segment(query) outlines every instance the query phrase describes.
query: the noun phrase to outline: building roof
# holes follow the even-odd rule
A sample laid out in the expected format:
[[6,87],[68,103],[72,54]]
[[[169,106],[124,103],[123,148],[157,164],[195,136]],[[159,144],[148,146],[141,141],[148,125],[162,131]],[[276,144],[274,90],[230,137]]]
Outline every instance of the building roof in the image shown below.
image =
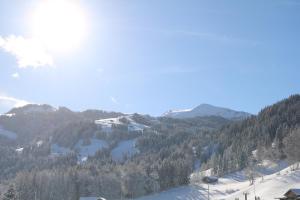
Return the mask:
[[285,196],[287,196],[292,193],[294,195],[298,197],[300,197],[300,189],[291,189],[287,191],[284,195]]

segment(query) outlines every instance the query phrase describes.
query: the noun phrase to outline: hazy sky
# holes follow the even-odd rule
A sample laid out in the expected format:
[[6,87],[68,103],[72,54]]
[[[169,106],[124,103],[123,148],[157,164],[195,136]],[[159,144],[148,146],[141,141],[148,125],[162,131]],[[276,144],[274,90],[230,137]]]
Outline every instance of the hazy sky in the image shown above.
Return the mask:
[[[28,102],[37,103],[46,103],[56,106],[63,105],[75,110],[91,108],[129,112],[148,113],[152,115],[159,115],[168,109],[193,107],[201,103],[205,103],[256,113],[262,108],[292,94],[300,93],[300,0],[253,0],[249,1],[231,0],[118,0],[90,0],[80,1],[80,7],[84,10],[87,23],[87,34],[81,43],[79,48],[69,53],[47,52],[37,47],[34,55],[42,59],[34,66],[35,57],[27,53],[26,48],[32,49],[31,43],[26,43],[31,36],[31,23],[28,17],[33,11],[38,1],[0,0],[0,111],[4,112],[12,106]],[[25,50],[16,49],[20,43]],[[11,48],[5,44],[15,42]]]

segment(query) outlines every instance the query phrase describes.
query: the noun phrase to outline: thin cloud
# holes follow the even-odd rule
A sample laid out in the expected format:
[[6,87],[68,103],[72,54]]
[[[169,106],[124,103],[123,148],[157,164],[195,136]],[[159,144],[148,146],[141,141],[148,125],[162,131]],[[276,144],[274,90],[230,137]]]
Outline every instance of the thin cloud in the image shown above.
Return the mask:
[[16,57],[18,66],[21,68],[26,68],[31,67],[36,68],[46,66],[53,66],[53,60],[52,56],[48,53],[44,47],[38,40],[32,39],[27,39],[21,36],[9,35],[11,36],[5,37],[1,37],[0,35],[0,48]]
[[15,79],[19,79],[20,77],[19,73],[14,73],[10,76]]
[[115,97],[110,97],[111,101],[115,104],[119,104],[119,103]]
[[256,46],[259,44],[258,42],[246,39],[243,39],[227,35],[223,35],[211,33],[201,32],[192,31],[180,30],[163,30],[165,31],[161,31],[166,34],[179,35],[190,37],[195,37],[204,40],[213,41],[225,44],[245,45],[250,46]]
[[241,37],[225,34],[216,33],[205,31],[184,30],[182,29],[173,30],[171,29],[157,29],[153,28],[137,27],[130,27],[129,30],[138,31],[143,31],[155,33],[162,34],[169,36],[188,37],[194,37],[200,40],[215,42],[222,44],[229,45],[237,45],[252,46],[256,46],[262,44],[258,41],[252,40],[253,39],[239,38]]
[[26,105],[30,103],[24,100],[18,99],[13,97],[2,95],[0,95],[0,104],[1,106],[10,108],[15,107],[21,107]]

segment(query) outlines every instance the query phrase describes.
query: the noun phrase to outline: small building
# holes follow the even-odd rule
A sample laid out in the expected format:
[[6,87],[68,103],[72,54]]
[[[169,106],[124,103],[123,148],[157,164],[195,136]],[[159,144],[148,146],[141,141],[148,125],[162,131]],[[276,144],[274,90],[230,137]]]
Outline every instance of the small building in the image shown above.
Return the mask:
[[202,178],[202,182],[209,184],[215,183],[218,182],[218,177],[212,176],[205,176]]
[[284,200],[300,200],[300,189],[291,189],[287,191],[284,195],[284,197],[280,198],[277,199]]

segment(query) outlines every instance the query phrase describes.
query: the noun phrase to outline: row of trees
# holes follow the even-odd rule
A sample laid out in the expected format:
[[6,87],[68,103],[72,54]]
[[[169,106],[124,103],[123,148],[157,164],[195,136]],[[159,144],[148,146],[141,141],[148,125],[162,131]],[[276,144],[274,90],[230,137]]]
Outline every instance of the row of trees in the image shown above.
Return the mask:
[[13,198],[11,194],[9,199],[20,200],[28,199],[49,200],[78,200],[80,196],[103,196],[109,199],[132,198],[160,191],[172,187],[188,184],[190,175],[192,168],[192,161],[187,157],[179,152],[173,152],[164,159],[159,159],[154,154],[146,156],[144,160],[138,159],[134,159],[124,164],[109,163],[99,163],[95,160],[82,165],[71,166],[67,168],[62,167],[58,167],[51,169],[25,171],[18,173],[13,182],[14,186],[10,188],[4,195],[3,199],[8,200],[7,194],[14,193]]

